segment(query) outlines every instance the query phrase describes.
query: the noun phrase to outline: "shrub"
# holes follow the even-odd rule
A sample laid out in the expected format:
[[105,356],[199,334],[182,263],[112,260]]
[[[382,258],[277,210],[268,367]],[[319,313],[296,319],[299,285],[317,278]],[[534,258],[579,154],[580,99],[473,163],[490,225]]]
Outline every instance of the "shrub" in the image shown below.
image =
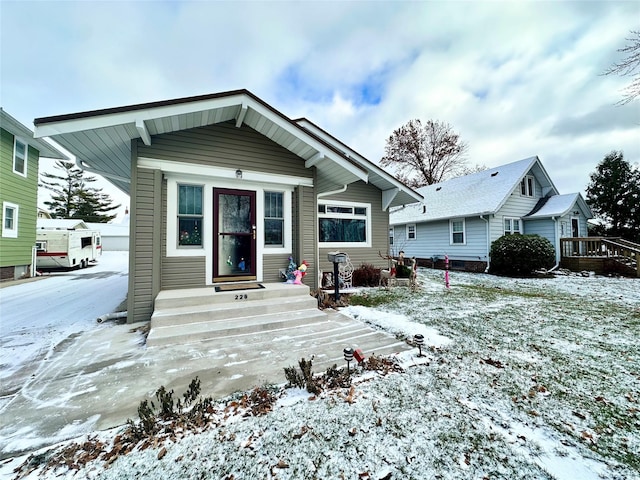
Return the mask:
[[516,234],[502,236],[492,243],[490,254],[491,256],[491,273],[502,274],[512,276],[530,276],[535,270],[553,267],[555,260],[555,253],[553,245],[545,238],[535,235],[523,235]]
[[380,271],[381,269],[370,264],[362,264],[359,268],[354,270],[352,278],[352,282],[353,286],[370,287],[374,287],[378,286],[380,277]]

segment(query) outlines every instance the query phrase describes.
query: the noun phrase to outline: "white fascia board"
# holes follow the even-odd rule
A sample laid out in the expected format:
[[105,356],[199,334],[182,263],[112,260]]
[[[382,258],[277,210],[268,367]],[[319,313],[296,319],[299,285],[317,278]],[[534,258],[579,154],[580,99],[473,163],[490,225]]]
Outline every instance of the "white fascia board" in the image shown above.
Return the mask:
[[[209,166],[204,165],[170,161],[145,157],[138,157],[137,166],[141,168],[153,169],[157,169],[168,173],[236,179],[236,168],[228,168]],[[313,179],[309,178],[267,173],[242,169],[242,181],[269,184],[275,184],[289,186],[313,186]]]
[[109,127],[117,125],[134,124],[138,120],[151,120],[209,110],[213,110],[241,104],[241,96],[233,96],[162,106],[150,107],[146,109],[140,109],[108,114],[97,114],[93,116],[47,123],[35,126],[35,137],[55,136],[63,134]]

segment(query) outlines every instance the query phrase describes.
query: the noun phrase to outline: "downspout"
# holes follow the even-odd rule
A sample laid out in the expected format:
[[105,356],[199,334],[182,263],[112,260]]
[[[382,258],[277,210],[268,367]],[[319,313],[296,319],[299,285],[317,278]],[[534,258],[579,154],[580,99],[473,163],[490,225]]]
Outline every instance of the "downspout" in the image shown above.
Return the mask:
[[560,249],[557,219],[555,216],[551,217],[551,218],[554,222],[554,239],[556,255],[556,264],[548,271],[551,272],[555,270],[559,267],[560,263],[561,255]]
[[120,319],[121,318],[126,318],[128,315],[127,311],[122,311],[124,312],[116,312],[103,315],[100,316],[96,319],[98,323],[102,323],[108,320]]
[[490,220],[483,215],[480,215],[480,218],[486,222],[486,251],[487,265],[484,273],[488,273],[490,269]]

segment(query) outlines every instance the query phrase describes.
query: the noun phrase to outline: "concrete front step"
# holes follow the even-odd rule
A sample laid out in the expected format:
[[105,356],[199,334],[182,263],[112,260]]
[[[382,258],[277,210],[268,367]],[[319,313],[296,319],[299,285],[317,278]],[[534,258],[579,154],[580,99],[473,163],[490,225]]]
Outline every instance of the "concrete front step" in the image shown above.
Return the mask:
[[[309,296],[310,290],[307,285],[297,285],[285,283],[259,283],[264,287],[254,289],[216,292],[214,285],[209,287],[186,289],[166,290],[162,291],[157,295],[154,305],[156,310],[161,310],[186,306],[207,305],[222,303],[228,303],[239,300],[241,298],[245,300],[260,300],[268,298],[283,298],[292,297]],[[255,282],[245,282],[248,283],[257,283]]]
[[156,307],[151,319],[151,328],[219,321],[233,323],[233,319],[238,318],[271,314],[285,316],[291,312],[306,310],[318,311],[317,300],[307,293],[306,295],[256,299],[252,300],[241,298],[236,301],[224,303],[199,304],[199,298],[198,304],[160,309]]
[[300,326],[307,327],[311,324],[326,320],[326,314],[314,307],[313,309],[308,309],[248,316],[197,322],[193,322],[157,325],[152,321],[147,341],[147,347],[152,347],[179,343],[183,344],[197,342],[215,338],[234,337],[260,332],[262,334],[269,332],[276,332],[289,328]]

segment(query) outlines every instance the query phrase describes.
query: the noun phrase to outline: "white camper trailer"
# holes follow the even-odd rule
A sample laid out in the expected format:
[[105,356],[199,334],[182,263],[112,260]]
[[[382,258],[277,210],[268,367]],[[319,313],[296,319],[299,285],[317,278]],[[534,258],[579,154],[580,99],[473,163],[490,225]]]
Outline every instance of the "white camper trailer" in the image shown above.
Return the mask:
[[36,265],[37,269],[76,268],[85,268],[92,262],[96,262],[101,254],[102,250],[100,232],[96,230],[72,227],[71,228],[57,227],[51,228],[43,227],[39,219],[36,240],[36,248],[37,252]]

